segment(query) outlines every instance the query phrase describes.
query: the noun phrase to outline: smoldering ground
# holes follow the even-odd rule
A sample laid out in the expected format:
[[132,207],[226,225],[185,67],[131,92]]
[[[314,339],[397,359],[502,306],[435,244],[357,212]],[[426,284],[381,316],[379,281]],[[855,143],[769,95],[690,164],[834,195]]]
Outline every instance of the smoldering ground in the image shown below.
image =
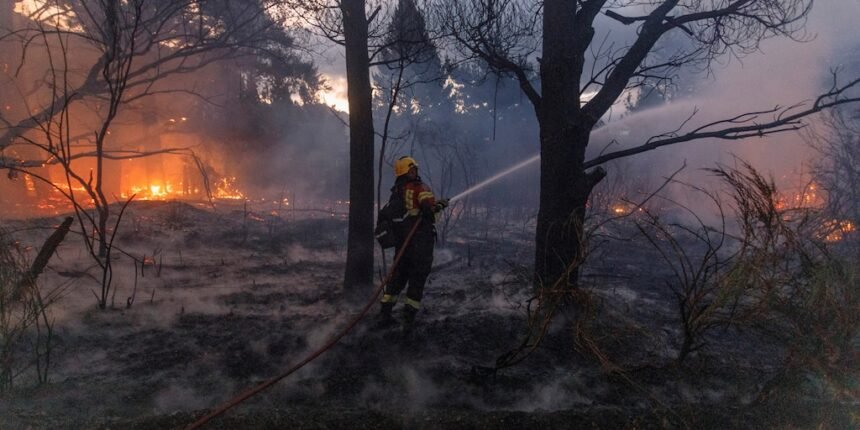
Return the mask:
[[[666,280],[671,271],[654,264],[658,257],[643,240],[618,243],[590,265],[583,278],[598,299],[600,320],[590,329],[603,338],[603,350],[616,364],[636,370],[619,380],[575,344],[570,323],[575,315],[564,309],[536,351],[524,363],[495,373],[485,370],[522,341],[532,289],[522,262],[534,251],[528,241],[519,239],[520,223],[500,222],[478,238],[471,223],[489,221],[464,219],[439,248],[416,331],[405,340],[397,329],[375,331],[370,315],[356,329],[317,360],[213,422],[211,428],[339,428],[360,425],[372,428],[489,428],[567,426],[575,422],[602,428],[689,423],[722,426],[737,421],[726,409],[749,403],[756,388],[771,377],[781,359],[781,347],[742,333],[722,332],[709,339],[714,349],[693,358],[697,372],[662,366],[677,354],[679,331]],[[117,245],[134,256],[160,249],[159,257],[137,281],[137,300],[128,308],[125,301],[132,293],[134,272],[125,256],[117,259],[115,306],[97,311],[88,280],[79,278],[53,308],[57,331],[49,384],[35,388],[24,371],[0,404],[3,428],[177,428],[243,390],[279,373],[317,349],[355,317],[362,304],[346,298],[338,282],[342,272],[346,220],[330,217],[284,221],[273,234],[263,220],[245,225],[242,212],[183,210],[192,221],[179,228],[165,221],[164,207],[176,203],[142,202],[131,206],[128,216],[147,220],[137,225],[146,235],[127,230]],[[78,239],[69,238],[43,282],[52,282],[77,264]],[[25,237],[34,242],[44,233],[32,229]]]
[[[521,342],[531,293],[525,267],[532,257],[533,218],[498,220],[490,209],[479,222],[456,229],[437,251],[437,259],[416,333],[406,341],[396,331],[376,332],[366,320],[349,337],[318,360],[214,423],[212,428],[283,427],[307,428],[368,426],[385,428],[570,427],[579,424],[606,428],[671,426],[680,422],[694,427],[755,426],[781,413],[815,419],[819,399],[812,397],[802,407],[757,419],[739,411],[777,371],[784,349],[745,333],[719,332],[709,339],[710,348],[694,359],[695,373],[663,365],[677,353],[679,333],[673,295],[666,285],[669,269],[655,264],[659,259],[645,243],[630,241],[608,244],[611,248],[592,261],[584,276],[598,299],[601,321],[590,329],[603,336],[604,350],[614,362],[634,371],[624,378],[575,350],[574,334],[563,317],[547,335],[542,346],[525,363],[491,375],[480,372]],[[360,305],[344,300],[341,288],[347,224],[337,215],[320,219],[249,217],[239,206],[216,212],[195,210],[184,204],[181,219],[169,215],[169,203],[134,203],[117,244],[138,259],[149,256],[142,276],[126,256],[117,257],[112,309],[96,311],[91,289],[95,288],[84,246],[73,237],[64,244],[43,283],[73,282],[52,312],[58,332],[48,386],[33,389],[26,369],[0,404],[3,428],[179,427],[243,389],[277,373],[319,347],[354,315]],[[832,57],[810,44],[765,46],[768,60],[778,53],[782,61],[746,59],[715,70],[712,90],[653,110],[641,110],[599,129],[591,150],[600,151],[606,141],[633,146],[654,135],[675,129],[699,106],[695,121],[707,122],[744,112],[807,99],[816,94]],[[686,160],[691,170],[733,160],[725,149],[777,173],[792,169],[806,157],[799,141],[784,135],[757,142],[724,145],[702,142],[642,155],[611,173],[630,172],[629,184],[656,184]],[[525,146],[536,147],[536,139],[521,142],[533,123],[502,120],[490,127],[487,115],[474,115],[462,129],[497,132],[480,148],[493,155],[493,165],[480,164],[487,172],[520,161]],[[305,129],[284,140],[324,136],[313,158],[340,176],[319,175],[327,190],[341,191],[345,169],[342,127],[330,126],[325,133]],[[533,198],[537,174],[535,167],[482,194],[484,205],[522,194]],[[271,179],[305,158],[302,150],[286,149],[269,160],[259,177],[250,177],[248,183],[285,185]],[[318,188],[312,171],[295,171],[281,179],[303,191]],[[48,230],[15,233],[36,247]],[[851,46],[850,41],[820,36],[832,46]],[[630,199],[646,194],[653,186],[633,188]],[[258,164],[244,159],[245,174],[253,175]],[[816,68],[792,67],[799,64],[816,64]],[[831,15],[845,10],[829,8]]]

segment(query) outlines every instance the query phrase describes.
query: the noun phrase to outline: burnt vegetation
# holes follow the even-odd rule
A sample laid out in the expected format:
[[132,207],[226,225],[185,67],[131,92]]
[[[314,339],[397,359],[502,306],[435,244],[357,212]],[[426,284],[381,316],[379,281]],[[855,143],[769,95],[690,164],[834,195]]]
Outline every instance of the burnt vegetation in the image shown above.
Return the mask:
[[[394,331],[378,332],[367,322],[303,371],[209,424],[214,427],[298,425],[319,428],[349,421],[385,428],[406,426],[447,427],[563,426],[578,423],[604,428],[627,427],[709,428],[801,426],[850,427],[857,358],[856,273],[844,251],[857,239],[851,231],[833,242],[831,216],[817,209],[782,207],[782,196],[769,179],[747,166],[716,170],[727,186],[710,195],[730,209],[716,226],[670,211],[664,199],[653,197],[622,216],[614,211],[586,226],[594,235],[576,296],[555,298],[554,314],[536,312],[535,301],[551,299],[529,293],[530,269],[520,263],[534,247],[514,218],[494,222],[481,237],[454,232],[436,262],[421,323],[408,341]],[[314,349],[356,311],[339,286],[346,225],[342,219],[284,219],[281,247],[271,248],[264,218],[244,224],[240,209],[217,214],[184,207],[189,222],[178,229],[171,224],[174,203],[132,204],[128,215],[150,234],[119,239],[120,247],[131,254],[163,246],[159,260],[138,281],[139,300],[130,309],[119,303],[105,311],[87,310],[81,321],[56,333],[54,359],[66,364],[54,370],[48,386],[59,395],[49,402],[56,415],[34,417],[9,409],[14,425],[103,427],[120,425],[135,428],[181,427],[200,415],[193,410],[203,409],[288,367]],[[25,366],[4,396],[18,409],[28,402],[32,368]],[[63,405],[106,401],[90,385],[94,382],[118,395],[95,415],[78,416]],[[135,274],[125,270],[119,278],[121,292],[130,291]],[[461,226],[484,225],[488,221],[481,213],[463,218]],[[19,364],[29,361],[24,344],[15,349]],[[71,357],[87,360],[86,368],[68,368]],[[56,266],[73,265],[74,246]],[[115,263],[122,267],[132,264],[125,256]],[[225,233],[248,234],[243,242]],[[525,348],[510,349],[525,338]]]
[[[857,428],[860,397],[860,233],[860,115],[857,110],[860,58],[837,59],[848,65],[790,103],[704,112],[709,100],[695,95],[724,59],[745,60],[773,38],[804,43],[813,1],[433,0],[54,1],[19,3],[0,0],[0,168],[5,174],[0,193],[0,428],[182,428],[192,423],[221,428]],[[407,153],[421,160],[420,174],[440,198],[481,189],[454,202],[440,217],[434,265],[415,331],[380,330],[364,317],[377,298],[365,296],[387,276],[392,260],[372,242],[373,214],[387,194],[392,160]],[[743,157],[708,161],[704,169],[662,170],[660,148],[692,142],[793,139],[801,135],[815,152],[815,161],[801,175],[770,171],[768,164]],[[324,41],[345,51],[348,113],[338,112],[322,101],[337,82],[317,70]],[[533,160],[487,189],[478,181],[522,160]]]

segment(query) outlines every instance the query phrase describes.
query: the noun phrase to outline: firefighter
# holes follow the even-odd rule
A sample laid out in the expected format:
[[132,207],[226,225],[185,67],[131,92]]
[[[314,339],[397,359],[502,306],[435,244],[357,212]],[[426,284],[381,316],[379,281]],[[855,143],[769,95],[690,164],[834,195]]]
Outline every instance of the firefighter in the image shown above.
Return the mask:
[[420,218],[421,222],[407,246],[389,282],[385,287],[381,301],[381,308],[378,326],[389,327],[396,323],[392,315],[392,311],[400,293],[408,285],[403,312],[402,326],[404,334],[409,334],[412,330],[416,315],[420,309],[425,284],[431,269],[436,236],[435,225],[436,215],[448,206],[448,199],[442,199],[437,201],[429,186],[424,183],[418,175],[418,164],[412,157],[404,156],[395,161],[394,168],[396,179],[394,185],[391,189],[392,193],[400,193],[405,207],[404,220],[397,225],[399,242],[395,247],[395,256],[399,252],[408,233]]

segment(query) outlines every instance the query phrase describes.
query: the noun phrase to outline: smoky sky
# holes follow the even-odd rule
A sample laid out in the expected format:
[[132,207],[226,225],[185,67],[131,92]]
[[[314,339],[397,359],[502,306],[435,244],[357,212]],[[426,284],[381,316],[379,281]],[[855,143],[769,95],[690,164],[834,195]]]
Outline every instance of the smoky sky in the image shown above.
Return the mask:
[[[677,129],[694,113],[681,131],[742,113],[810,102],[832,83],[831,70],[838,70],[842,82],[860,75],[860,38],[854,30],[860,11],[859,0],[833,0],[815,3],[800,42],[777,36],[762,42],[759,51],[740,58],[724,55],[706,71],[683,70],[679,75],[681,81],[694,89],[661,104],[631,112],[621,102],[614,108],[604,127],[595,130],[588,152],[591,157],[603,152],[639,145],[652,136]],[[475,76],[458,82],[466,87],[471,98],[464,101],[475,106],[468,114],[436,110],[430,120],[439,137],[419,146],[408,139],[389,146],[387,160],[381,164],[382,195],[394,179],[388,160],[397,155],[414,155],[422,165],[422,176],[442,196],[450,197],[484,179],[539,152],[539,130],[533,109],[514,80]],[[250,187],[276,194],[286,190],[299,199],[324,198],[348,199],[349,138],[344,116],[318,110],[297,116],[289,112],[271,112],[271,123],[289,124],[264,153],[238,153],[233,159]],[[685,175],[698,178],[705,176],[699,169],[732,162],[736,155],[779,179],[803,172],[817,155],[798,134],[780,134],[768,137],[729,142],[708,140],[686,143],[641,154],[607,166],[612,176],[622,174],[635,183],[649,184],[687,164]],[[534,163],[471,196],[488,204],[537,205],[539,178],[538,163]],[[343,48],[329,45],[310,58],[335,86],[344,84]],[[625,26],[603,16],[596,21],[596,39],[623,48],[635,35],[636,26]],[[456,169],[444,171],[451,158],[442,161],[439,148],[457,146]],[[663,47],[684,42],[685,34],[679,29],[660,41]],[[385,110],[374,112],[375,130],[381,134]],[[395,135],[403,131],[401,124],[389,131]]]
[[[663,105],[630,113],[621,105],[616,106],[605,127],[594,132],[589,154],[593,156],[602,152],[641,144],[650,137],[676,129],[696,111],[684,129],[745,113],[810,102],[832,83],[831,70],[838,70],[842,83],[860,74],[860,38],[854,30],[860,14],[860,0],[836,0],[815,3],[803,32],[796,35],[804,41],[796,41],[783,37],[773,37],[762,42],[759,51],[739,58],[727,54],[703,71],[681,70],[680,77],[695,88],[690,93],[677,97]],[[701,179],[707,176],[699,169],[713,167],[718,163],[731,164],[736,156],[749,161],[757,168],[780,180],[806,171],[816,154],[797,133],[787,133],[768,137],[729,142],[705,140],[681,144],[635,156],[609,169],[623,169],[626,176],[640,182],[657,181],[686,163],[684,176]],[[450,120],[481,135],[480,142],[471,142],[479,155],[473,163],[471,184],[538,153],[538,127],[529,103],[511,82],[500,92],[509,98],[521,97],[524,109],[516,113],[488,106],[484,115],[460,115],[452,113]],[[539,171],[536,163],[475,194],[492,201],[511,199],[535,203]],[[622,25],[607,18],[598,18],[596,38],[623,47],[635,34],[635,27]],[[344,74],[341,51],[330,48],[318,62],[321,72],[340,80]],[[678,31],[660,42],[667,43],[683,42],[684,33]],[[493,86],[494,81],[490,79],[476,84]],[[389,173],[387,166],[381,173],[387,182]]]
[[[725,57],[708,72],[697,75],[696,90],[691,94],[667,104],[620,119],[595,132],[595,142],[617,140],[619,146],[636,146],[651,136],[676,129],[697,109],[697,114],[689,121],[685,130],[717,120],[729,118],[742,113],[791,106],[801,102],[808,105],[833,83],[832,71],[836,71],[842,83],[860,76],[860,40],[851,29],[860,15],[860,2],[852,0],[840,0],[829,2],[816,2],[800,42],[781,37],[770,38],[762,43],[759,52],[739,58]],[[745,159],[777,180],[795,181],[796,175],[807,172],[816,155],[798,133],[785,133],[767,137],[728,142],[709,140],[698,141],[657,150],[629,160],[627,165],[635,171],[667,175],[686,162],[688,167],[686,174],[695,177],[702,174],[695,169],[711,167],[716,163],[732,164],[735,156]],[[773,119],[773,114],[761,116],[762,121]]]

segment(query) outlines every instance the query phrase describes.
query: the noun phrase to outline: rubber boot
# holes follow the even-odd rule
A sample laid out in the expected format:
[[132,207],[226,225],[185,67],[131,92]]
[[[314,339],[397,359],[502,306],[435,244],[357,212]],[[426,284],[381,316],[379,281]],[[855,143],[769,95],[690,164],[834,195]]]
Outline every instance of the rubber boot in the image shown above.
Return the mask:
[[392,315],[392,310],[394,306],[393,302],[380,303],[380,313],[378,314],[374,328],[379,329],[383,329],[391,327],[396,325],[396,321]]

